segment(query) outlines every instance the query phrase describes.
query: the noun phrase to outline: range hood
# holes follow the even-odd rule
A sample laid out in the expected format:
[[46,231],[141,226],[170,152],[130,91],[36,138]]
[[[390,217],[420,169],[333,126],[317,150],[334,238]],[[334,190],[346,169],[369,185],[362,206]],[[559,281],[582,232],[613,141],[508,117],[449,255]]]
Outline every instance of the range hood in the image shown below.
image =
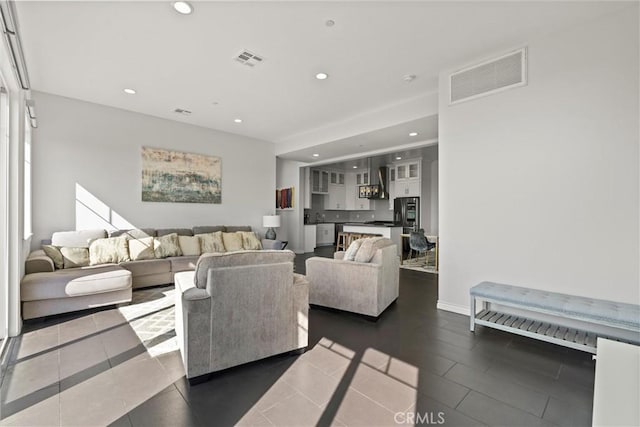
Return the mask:
[[[379,166],[376,173],[370,166],[371,185],[360,186],[359,193],[361,198],[365,198],[372,199],[388,200],[389,196],[388,191],[388,168],[385,166]],[[371,158],[369,161],[371,167]]]

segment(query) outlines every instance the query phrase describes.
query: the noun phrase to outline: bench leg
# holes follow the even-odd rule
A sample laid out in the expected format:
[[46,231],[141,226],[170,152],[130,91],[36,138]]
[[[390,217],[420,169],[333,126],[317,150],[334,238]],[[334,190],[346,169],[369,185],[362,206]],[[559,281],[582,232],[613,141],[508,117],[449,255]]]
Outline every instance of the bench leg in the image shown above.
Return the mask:
[[475,297],[471,297],[470,306],[470,331],[474,333],[475,328],[475,324],[476,306],[476,302]]

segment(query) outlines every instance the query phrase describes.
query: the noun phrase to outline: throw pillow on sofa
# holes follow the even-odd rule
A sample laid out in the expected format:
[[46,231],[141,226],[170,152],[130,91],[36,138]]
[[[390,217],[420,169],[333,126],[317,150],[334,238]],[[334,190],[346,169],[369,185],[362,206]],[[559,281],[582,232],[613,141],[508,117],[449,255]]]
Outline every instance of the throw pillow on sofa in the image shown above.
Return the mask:
[[180,247],[177,233],[172,233],[166,235],[155,238],[154,243],[154,250],[156,258],[162,258],[178,256],[182,256],[182,251]]
[[64,268],[64,258],[61,252],[59,247],[51,245],[42,245],[42,248],[46,255],[53,260],[56,269],[60,269]]
[[145,238],[131,239],[129,241],[129,254],[132,261],[142,260],[155,259],[154,244],[154,237],[143,237]]
[[61,247],[60,251],[63,257],[63,268],[73,268],[85,266],[90,266],[89,248],[83,247]]
[[353,241],[349,246],[346,251],[343,259],[346,261],[354,261],[356,257],[356,255],[361,246],[363,242],[363,239],[360,239]]
[[261,242],[257,237],[254,232],[241,232],[237,232],[242,236],[242,241],[243,249],[248,250],[259,250],[263,249]]
[[243,243],[242,234],[235,232],[229,233],[223,232],[222,235],[225,249],[228,252],[238,251],[243,250]]
[[215,232],[198,234],[196,235],[200,240],[201,249],[201,253],[217,253],[226,252],[222,236],[222,231]]
[[106,238],[96,239],[91,242],[89,246],[89,253],[90,265],[96,265],[110,263],[117,263],[131,260],[129,255],[128,242],[125,237],[115,237],[111,238]]
[[383,243],[385,237],[374,237],[370,238],[364,238],[362,243],[356,254],[354,261],[358,262],[369,263],[374,256],[376,252],[380,247],[379,242]]
[[178,236],[179,245],[184,256],[198,256],[201,254],[200,239],[198,236],[182,236]]

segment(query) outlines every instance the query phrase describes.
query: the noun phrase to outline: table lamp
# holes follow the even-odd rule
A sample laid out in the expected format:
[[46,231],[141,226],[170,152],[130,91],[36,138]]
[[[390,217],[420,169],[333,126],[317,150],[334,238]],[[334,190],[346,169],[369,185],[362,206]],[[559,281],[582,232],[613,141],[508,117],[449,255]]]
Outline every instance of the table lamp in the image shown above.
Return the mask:
[[263,218],[263,226],[268,228],[264,238],[271,240],[276,240],[276,233],[274,229],[280,227],[280,215],[264,215]]

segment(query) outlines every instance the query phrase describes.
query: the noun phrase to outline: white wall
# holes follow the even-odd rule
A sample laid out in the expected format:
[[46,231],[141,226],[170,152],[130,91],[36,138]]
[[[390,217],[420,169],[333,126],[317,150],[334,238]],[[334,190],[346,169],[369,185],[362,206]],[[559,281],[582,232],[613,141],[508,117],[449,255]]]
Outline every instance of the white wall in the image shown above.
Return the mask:
[[621,12],[527,42],[529,83],[525,86],[452,106],[447,103],[447,72],[440,75],[439,149],[440,189],[440,249],[439,308],[466,311],[469,287],[486,280],[618,301],[640,304],[639,247],[639,55],[638,6],[636,2]]
[[[32,246],[39,246],[41,239],[49,239],[53,231],[92,227],[126,227],[129,223],[137,227],[191,227],[197,225],[250,225],[263,235],[262,216],[274,212],[275,166],[274,145],[268,142],[71,99],[43,93],[35,93],[38,116],[38,126],[33,135],[33,222],[34,236]],[[141,146],[149,146],[222,157],[222,204],[154,203],[141,201]]]
[[293,204],[294,208],[290,210],[278,210],[276,213],[281,216],[281,227],[276,230],[277,240],[289,241],[287,248],[297,253],[304,253],[303,216],[304,208],[303,204],[304,190],[304,179],[300,168],[305,165],[304,163],[276,158],[276,186],[278,189],[294,187],[294,199]]

